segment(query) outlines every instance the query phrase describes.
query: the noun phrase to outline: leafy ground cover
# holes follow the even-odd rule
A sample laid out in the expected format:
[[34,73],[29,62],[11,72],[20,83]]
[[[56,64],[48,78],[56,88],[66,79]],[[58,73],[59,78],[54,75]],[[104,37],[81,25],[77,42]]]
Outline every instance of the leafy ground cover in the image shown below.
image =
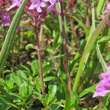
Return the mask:
[[109,53],[110,49],[110,33],[109,29],[110,23],[109,19],[110,15],[110,5],[109,0],[67,0],[69,1],[63,0],[0,0],[0,110],[110,110],[110,98],[109,100],[110,92],[110,70],[109,72],[110,64],[110,57]]

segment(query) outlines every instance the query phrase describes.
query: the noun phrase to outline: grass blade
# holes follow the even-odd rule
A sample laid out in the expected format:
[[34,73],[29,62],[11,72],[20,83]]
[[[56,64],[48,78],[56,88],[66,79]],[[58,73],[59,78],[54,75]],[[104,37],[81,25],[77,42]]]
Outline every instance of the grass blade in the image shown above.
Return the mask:
[[60,79],[63,85],[66,97],[66,102],[64,110],[70,110],[70,105],[71,101],[70,92],[67,85],[66,84],[62,79],[61,77]]
[[109,11],[104,18],[99,24],[94,32],[92,36],[87,44],[87,46],[86,46],[83,54],[80,62],[78,71],[76,77],[74,84],[73,90],[76,91],[77,91],[78,86],[80,78],[83,72],[84,67],[85,63],[84,65],[85,60],[83,59],[86,59],[87,56],[91,50],[99,35],[106,22],[106,21],[108,18],[110,14],[110,11]]
[[15,35],[17,29],[19,25],[20,19],[21,21],[21,16],[25,7],[25,6],[27,2],[27,0],[23,0],[22,4],[21,5],[17,11],[17,12],[14,17],[10,27],[6,36],[6,38],[2,47],[0,55],[0,76],[1,76],[3,68],[7,59],[9,51],[11,47],[13,39]]

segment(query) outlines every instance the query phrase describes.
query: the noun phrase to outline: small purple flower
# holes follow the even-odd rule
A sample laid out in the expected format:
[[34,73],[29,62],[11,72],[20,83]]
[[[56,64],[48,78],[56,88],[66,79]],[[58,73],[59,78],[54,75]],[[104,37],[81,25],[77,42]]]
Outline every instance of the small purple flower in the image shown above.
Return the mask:
[[110,3],[108,3],[107,8],[107,10],[110,10]]
[[107,93],[110,92],[110,70],[106,72],[101,74],[100,77],[101,75],[102,80],[100,80],[99,85],[96,86],[96,91],[93,96],[93,98],[96,97],[102,97],[106,96]]
[[60,12],[56,9],[54,4],[53,4],[49,6],[46,11],[46,15],[47,15],[52,11],[56,12],[57,15],[60,15]]
[[105,90],[103,91],[96,91],[93,96],[93,98],[98,97],[105,97],[108,92],[110,92],[110,90]]
[[50,13],[52,11],[56,12],[57,15],[60,15],[60,12],[55,8],[55,4],[60,1],[58,0],[43,0],[46,2],[50,4],[48,8],[46,10],[46,15]]
[[4,11],[0,11],[0,18],[2,19],[2,23],[0,25],[4,27],[5,27],[11,24],[11,20],[9,15]]
[[31,30],[31,28],[29,26],[19,25],[19,29],[24,28],[28,29],[26,30]]
[[46,7],[46,5],[45,1],[41,0],[43,1],[39,0],[32,0],[32,3],[30,7],[28,8],[31,10],[37,9],[35,10],[40,13],[42,12],[42,8]]
[[9,25],[11,25],[11,21],[9,16],[7,15],[8,16],[4,16],[3,19],[1,26],[5,27]]
[[[55,5],[58,1],[59,3],[59,0],[28,0],[27,4],[25,8],[26,12],[30,10],[30,11],[34,11],[32,13],[36,14],[34,13],[38,12],[39,14],[43,12],[42,8],[43,9],[44,7],[48,7],[45,9],[46,15],[50,13],[51,11],[55,11],[57,15],[58,14],[59,16],[59,13],[57,9],[56,10]],[[7,7],[7,11],[10,11],[11,9],[18,8],[21,4],[23,0],[11,0],[12,2],[12,3],[8,9]]]
[[42,13],[42,8],[46,7],[48,3],[49,7],[48,5],[47,9],[45,9],[46,15],[50,13],[51,11],[55,11],[58,15],[60,13],[56,10],[55,5],[58,1],[56,0],[31,0],[32,4],[30,5],[29,10],[34,10],[35,9],[38,13]]
[[106,71],[108,72],[103,73],[99,76],[101,76],[101,78],[106,79],[109,77],[110,77],[110,71]]
[[[103,18],[102,19],[104,18],[106,13],[109,11],[110,11],[110,3],[108,3],[106,9],[108,10],[103,12],[105,14],[103,15],[99,15]],[[106,24],[110,26],[110,20],[108,19],[107,18]]]
[[107,66],[110,71],[110,61],[107,63],[106,64]]
[[22,1],[23,0],[12,0],[12,4],[8,9],[7,7],[7,11],[9,11],[14,8],[17,7],[19,7],[21,5]]
[[105,89],[110,89],[110,77],[105,79],[104,79],[100,81],[100,85],[103,86],[104,86]]
[[44,0],[45,2],[49,2],[51,4],[56,4],[57,1],[58,3],[58,0]]

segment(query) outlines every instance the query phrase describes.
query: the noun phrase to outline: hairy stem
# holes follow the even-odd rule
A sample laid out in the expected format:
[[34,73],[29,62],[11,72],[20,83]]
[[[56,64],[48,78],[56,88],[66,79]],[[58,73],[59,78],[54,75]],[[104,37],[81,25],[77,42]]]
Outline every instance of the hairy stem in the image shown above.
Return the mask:
[[42,88],[42,93],[45,98],[45,96],[44,83],[43,80],[43,74],[41,61],[41,57],[40,44],[40,40],[39,39],[37,26],[35,26],[36,37],[37,39],[38,52],[38,57],[40,70],[40,76]]
[[[61,14],[62,22],[63,36],[63,44],[64,50],[64,54],[66,54],[66,37],[65,33],[64,20],[63,7],[63,2],[60,2],[61,8]],[[63,61],[66,74],[67,75],[68,87],[70,91],[71,94],[71,85],[70,78],[67,66],[66,61],[67,63],[67,58],[65,57],[64,61]]]
[[101,97],[97,98],[99,99],[100,110],[102,110],[102,102],[103,98]]
[[88,7],[89,5],[88,4],[88,0],[86,0],[86,27],[89,28],[90,28],[89,19]]
[[[76,38],[77,36],[77,35],[74,28],[74,21],[70,16],[70,20],[73,33]],[[73,13],[72,12],[72,11],[69,7],[68,10],[69,14]],[[69,0],[67,2],[68,7],[70,3]]]

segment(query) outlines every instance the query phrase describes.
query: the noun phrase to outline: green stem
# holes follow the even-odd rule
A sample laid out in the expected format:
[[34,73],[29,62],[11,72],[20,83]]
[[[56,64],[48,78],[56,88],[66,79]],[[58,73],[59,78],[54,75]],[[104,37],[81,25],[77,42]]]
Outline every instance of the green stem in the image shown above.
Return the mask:
[[[40,76],[42,88],[42,93],[45,98],[45,92],[43,78],[43,73],[41,61],[41,55],[40,44],[40,40],[39,39],[37,26],[35,26],[36,37],[37,41],[38,53],[38,57],[40,70]],[[35,19],[35,18],[34,17],[34,19]]]
[[108,68],[101,54],[98,43],[96,45],[97,54],[100,62],[102,66],[104,72],[108,71]]

